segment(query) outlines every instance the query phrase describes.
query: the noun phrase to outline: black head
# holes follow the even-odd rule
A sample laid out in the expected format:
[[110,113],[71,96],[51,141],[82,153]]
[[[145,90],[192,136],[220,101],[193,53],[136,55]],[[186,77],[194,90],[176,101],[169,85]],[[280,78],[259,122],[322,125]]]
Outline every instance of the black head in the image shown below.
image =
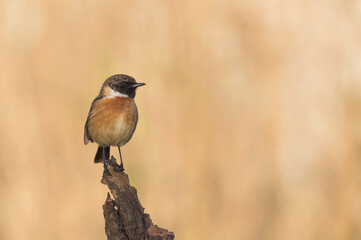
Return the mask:
[[131,98],[135,98],[136,89],[141,86],[145,85],[145,83],[137,83],[133,77],[126,75],[122,74],[118,74],[112,76],[105,80],[103,84],[102,89],[106,87],[110,87],[112,90],[121,94],[126,95]]

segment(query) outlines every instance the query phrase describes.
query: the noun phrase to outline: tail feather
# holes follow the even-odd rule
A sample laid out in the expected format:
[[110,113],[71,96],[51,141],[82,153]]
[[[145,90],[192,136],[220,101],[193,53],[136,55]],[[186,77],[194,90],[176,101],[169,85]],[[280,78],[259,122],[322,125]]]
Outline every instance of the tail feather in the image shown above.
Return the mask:
[[104,160],[104,155],[106,160],[109,160],[110,154],[110,147],[103,147],[99,146],[94,159],[94,163],[96,163],[103,162]]

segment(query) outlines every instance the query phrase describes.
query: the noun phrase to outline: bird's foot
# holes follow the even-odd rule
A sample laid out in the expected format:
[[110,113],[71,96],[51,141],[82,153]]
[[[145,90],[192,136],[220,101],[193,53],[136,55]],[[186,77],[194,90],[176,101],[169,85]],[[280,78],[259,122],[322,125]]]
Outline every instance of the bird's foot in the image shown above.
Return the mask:
[[118,165],[117,163],[114,167],[113,165],[114,170],[118,172],[124,172],[125,169],[124,169],[123,165]]
[[110,175],[111,175],[109,169],[108,170],[108,165],[107,161],[104,161],[104,169],[103,174]]
[[114,171],[121,172],[123,172],[125,170],[123,165],[122,163],[119,165],[117,164],[116,159],[112,156],[109,162],[109,166],[110,165],[113,167]]

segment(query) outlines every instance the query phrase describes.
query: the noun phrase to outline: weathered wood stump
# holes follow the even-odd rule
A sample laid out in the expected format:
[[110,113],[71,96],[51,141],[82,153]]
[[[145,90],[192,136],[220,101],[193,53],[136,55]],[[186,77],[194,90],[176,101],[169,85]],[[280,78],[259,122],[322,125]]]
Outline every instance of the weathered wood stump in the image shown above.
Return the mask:
[[149,214],[144,213],[144,209],[140,203],[137,194],[136,188],[130,185],[128,175],[123,172],[113,170],[118,167],[115,159],[113,155],[109,162],[108,167],[109,171],[104,171],[101,182],[109,187],[110,190],[114,199],[112,199],[109,193],[103,206],[103,212],[105,220],[105,230],[108,240],[173,240],[175,236],[173,233],[161,228],[154,224],[153,224]]

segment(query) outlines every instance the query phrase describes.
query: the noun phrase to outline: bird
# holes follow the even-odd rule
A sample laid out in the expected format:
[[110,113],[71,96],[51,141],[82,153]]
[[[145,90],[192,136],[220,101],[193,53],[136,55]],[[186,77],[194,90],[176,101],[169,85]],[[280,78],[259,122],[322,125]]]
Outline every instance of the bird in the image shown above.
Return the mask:
[[122,159],[120,147],[124,146],[132,137],[136,128],[138,120],[138,112],[136,104],[134,100],[137,88],[146,84],[144,83],[137,83],[133,77],[123,74],[117,74],[111,76],[105,80],[101,87],[99,94],[95,98],[92,103],[88,114],[84,128],[84,144],[86,145],[90,142],[94,142],[98,144],[98,148],[94,159],[94,163],[104,162],[104,169],[107,170],[107,162],[109,161],[110,151],[110,147],[114,146],[118,147],[121,162],[119,170],[124,172],[124,165]]

